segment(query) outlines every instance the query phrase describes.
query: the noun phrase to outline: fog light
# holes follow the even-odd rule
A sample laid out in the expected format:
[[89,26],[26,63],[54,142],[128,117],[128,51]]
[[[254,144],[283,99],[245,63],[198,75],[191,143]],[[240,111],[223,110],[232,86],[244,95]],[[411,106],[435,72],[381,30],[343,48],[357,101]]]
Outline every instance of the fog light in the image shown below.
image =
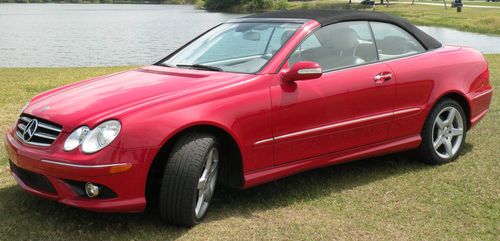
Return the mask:
[[85,184],[85,191],[87,196],[91,198],[97,197],[99,194],[99,186],[93,184],[89,182]]

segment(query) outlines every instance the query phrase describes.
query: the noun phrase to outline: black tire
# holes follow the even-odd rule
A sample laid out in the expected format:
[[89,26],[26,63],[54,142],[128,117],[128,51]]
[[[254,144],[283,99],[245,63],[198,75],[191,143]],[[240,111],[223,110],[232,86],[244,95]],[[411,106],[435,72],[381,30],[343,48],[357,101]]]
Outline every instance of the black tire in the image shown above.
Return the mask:
[[[206,213],[205,211],[202,217],[196,218],[195,209],[198,198],[198,182],[204,170],[207,156],[212,149],[217,148],[217,143],[215,137],[209,134],[197,133],[188,133],[177,140],[167,161],[165,168],[160,190],[160,199],[159,206],[162,219],[170,224],[187,227],[192,227],[201,221],[204,217]],[[212,194],[208,203],[210,204],[213,195]]]
[[[429,114],[426,120],[423,128],[421,134],[422,140],[421,144],[419,148],[419,153],[423,162],[430,164],[436,165],[445,164],[454,161],[458,157],[462,150],[465,142],[467,131],[467,117],[462,107],[459,103],[454,100],[446,98],[440,101],[435,105]],[[463,131],[462,137],[458,147],[458,151],[452,155],[446,158],[442,157],[437,153],[438,151],[434,148],[433,141],[434,136],[433,131],[436,119],[441,112],[450,107],[455,108],[461,116]]]

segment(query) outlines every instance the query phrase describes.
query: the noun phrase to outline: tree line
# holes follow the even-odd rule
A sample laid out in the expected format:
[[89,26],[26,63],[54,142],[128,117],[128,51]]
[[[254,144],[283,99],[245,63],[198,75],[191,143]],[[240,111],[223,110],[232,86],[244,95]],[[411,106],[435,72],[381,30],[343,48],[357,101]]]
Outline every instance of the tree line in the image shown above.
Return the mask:
[[129,4],[195,4],[196,0],[0,0],[0,3],[108,3]]
[[71,3],[106,3],[129,4],[195,4],[199,8],[210,10],[215,10],[222,11],[226,10],[241,11],[252,11],[268,9],[285,9],[289,0],[0,0],[0,3]]
[[[252,11],[268,9],[285,9],[287,6],[289,0],[204,0],[202,6],[209,10],[227,10],[248,11]],[[199,0],[196,5],[201,5]]]

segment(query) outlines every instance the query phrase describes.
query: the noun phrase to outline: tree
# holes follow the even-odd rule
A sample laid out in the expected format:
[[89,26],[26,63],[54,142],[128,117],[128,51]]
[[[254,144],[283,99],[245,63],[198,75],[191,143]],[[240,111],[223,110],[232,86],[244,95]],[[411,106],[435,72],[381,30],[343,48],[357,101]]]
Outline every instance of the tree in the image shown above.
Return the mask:
[[211,10],[223,10],[228,9],[243,2],[242,0],[206,0],[205,3],[205,8]]

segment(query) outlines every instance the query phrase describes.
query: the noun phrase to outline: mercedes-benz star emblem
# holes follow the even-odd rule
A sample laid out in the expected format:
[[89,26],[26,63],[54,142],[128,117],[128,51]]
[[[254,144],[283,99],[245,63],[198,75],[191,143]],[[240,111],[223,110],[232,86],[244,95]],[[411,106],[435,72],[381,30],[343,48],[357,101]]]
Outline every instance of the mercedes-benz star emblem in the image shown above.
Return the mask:
[[38,127],[38,122],[36,119],[32,119],[27,125],[23,133],[23,140],[26,142],[28,142],[34,135]]

